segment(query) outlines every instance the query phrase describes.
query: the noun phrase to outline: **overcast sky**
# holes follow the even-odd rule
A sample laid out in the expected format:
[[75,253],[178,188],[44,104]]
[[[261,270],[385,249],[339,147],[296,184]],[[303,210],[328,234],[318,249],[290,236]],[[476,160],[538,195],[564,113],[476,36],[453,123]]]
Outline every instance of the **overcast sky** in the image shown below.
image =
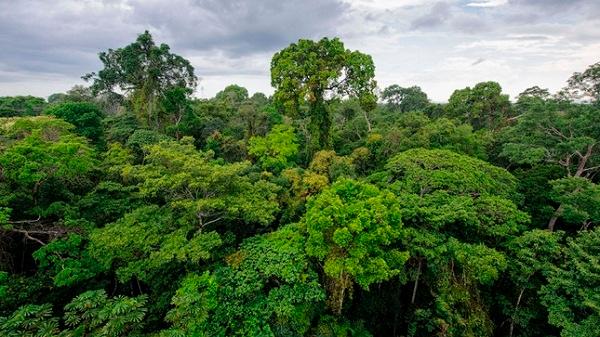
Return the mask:
[[340,37],[346,46],[372,55],[377,68],[376,75],[380,88],[396,83],[403,86],[420,85],[434,101],[446,101],[453,90],[489,80],[498,81],[512,98],[527,87],[538,85],[556,92],[573,72],[584,70],[587,65],[600,61],[600,0],[472,0],[440,1],[418,0],[172,0],[166,1],[150,0],[0,0],[0,96],[29,94],[46,97],[52,93],[66,91],[75,84],[83,84],[80,75],[100,69],[97,52],[124,46],[147,28],[157,41],[169,44],[174,52],[190,59],[201,79],[196,96],[210,97],[229,84],[239,84],[254,92],[259,91],[270,94],[269,62],[274,52],[301,38]]

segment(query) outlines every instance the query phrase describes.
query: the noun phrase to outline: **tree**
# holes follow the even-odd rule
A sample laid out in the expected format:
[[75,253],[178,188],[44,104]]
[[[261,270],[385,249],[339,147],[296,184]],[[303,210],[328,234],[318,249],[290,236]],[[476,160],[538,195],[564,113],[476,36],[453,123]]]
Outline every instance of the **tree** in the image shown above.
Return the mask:
[[547,103],[552,98],[548,90],[549,89],[543,89],[537,86],[534,86],[526,89],[517,96],[517,100],[514,106],[516,111],[516,116],[511,118],[510,120],[513,121],[521,117],[521,115],[532,109],[537,105],[543,105]]
[[247,175],[250,163],[223,164],[212,160],[212,154],[197,151],[190,143],[191,139],[184,138],[179,142],[163,142],[148,146],[143,164],[125,166],[122,173],[125,180],[135,185],[139,195],[145,201],[145,205],[127,214],[122,218],[96,231],[90,235],[92,254],[107,269],[116,266],[116,272],[122,282],[135,278],[148,282],[153,281],[156,273],[169,268],[182,268],[212,258],[214,249],[222,244],[221,234],[228,230],[241,233],[250,229],[253,224],[267,225],[272,221],[279,208],[276,198],[276,186],[263,180],[253,180]]
[[381,125],[367,140],[367,146],[373,154],[372,162],[382,164],[394,155],[412,148],[445,149],[483,159],[487,159],[486,146],[491,140],[489,133],[484,130],[474,132],[471,125],[443,117],[431,119],[421,112],[409,112],[388,121]]
[[116,88],[125,94],[130,94],[129,99],[134,111],[140,120],[148,126],[152,125],[157,128],[161,128],[163,117],[160,110],[160,103],[166,93],[176,87],[182,88],[190,95],[197,83],[197,78],[194,74],[194,68],[187,60],[178,55],[171,53],[169,46],[165,44],[157,46],[149,32],[145,30],[144,34],[139,35],[136,41],[125,47],[100,53],[99,58],[105,67],[97,73],[92,72],[82,77],[86,80],[92,82],[92,90],[94,94],[104,93],[111,94],[117,93]]
[[47,105],[46,101],[42,98],[30,96],[15,96],[13,97],[5,96],[0,98],[0,117],[18,117],[35,116],[40,115],[46,106]]
[[380,97],[386,102],[389,109],[393,110],[397,110],[401,112],[418,111],[424,111],[429,104],[429,100],[426,94],[417,86],[407,87],[405,88],[395,84],[386,88]]
[[592,337],[600,334],[600,301],[598,289],[600,288],[600,262],[598,256],[600,256],[600,227],[590,231],[582,231],[574,238],[568,238],[564,253],[564,262],[557,267],[553,268],[549,276],[548,283],[542,287],[541,294],[543,302],[547,307],[549,314],[548,321],[561,329],[561,336],[568,337]]
[[518,200],[516,193],[516,181],[507,171],[477,159],[444,150],[412,149],[399,154],[388,161],[385,171],[373,175],[370,179],[383,188],[387,188],[398,196],[404,231],[401,242],[411,255],[405,273],[412,282],[408,301],[413,305],[405,310],[410,322],[408,330],[412,336],[430,336],[434,330],[447,336],[491,336],[493,331],[491,318],[485,308],[485,289],[493,284],[507,267],[506,255],[500,250],[503,243],[519,232],[528,221],[527,215],[519,211],[514,202]]
[[373,80],[375,68],[371,57],[358,51],[351,51],[345,48],[343,43],[337,38],[332,39],[324,38],[319,41],[301,40],[292,44],[274,55],[271,64],[271,77],[272,85],[275,89],[274,99],[282,105],[285,111],[293,115],[302,115],[302,105],[308,105],[307,117],[310,117],[310,139],[308,143],[311,154],[320,149],[331,147],[331,117],[328,104],[334,99],[340,97],[357,97],[366,110],[370,110],[375,106],[376,98],[373,92],[377,83]]
[[[510,159],[514,163],[525,165],[533,165],[546,164],[557,165],[562,168],[564,176],[568,178],[583,178],[590,179],[600,168],[600,130],[594,125],[598,125],[600,116],[595,109],[589,106],[568,106],[564,109],[551,103],[533,105],[531,109],[521,116],[515,126],[506,130],[504,144],[500,155]],[[558,220],[563,215],[565,204],[560,202],[547,225],[550,230],[554,229]]]
[[156,200],[169,204],[174,208],[181,211],[186,220],[202,228],[207,225],[239,220],[250,224],[254,223],[266,225],[272,221],[278,209],[276,198],[276,186],[266,181],[251,179],[248,174],[251,166],[249,162],[240,162],[232,164],[223,164],[213,159],[213,153],[197,151],[191,143],[193,139],[184,138],[179,142],[162,142],[146,147],[147,154],[143,164],[125,167],[123,171],[123,176],[138,185],[140,195],[151,200]]
[[152,287],[155,276],[160,274],[161,270],[178,268],[209,260],[213,254],[213,250],[221,245],[222,241],[218,233],[204,229],[191,222],[178,223],[173,213],[169,208],[153,206],[143,206],[127,214],[119,220],[91,233],[89,253],[105,271],[114,269],[119,280],[124,283],[133,280],[143,281]]
[[581,229],[586,229],[595,224],[600,224],[600,186],[585,178],[579,177],[570,177],[549,181],[553,188],[551,198],[562,206],[561,216],[564,222],[571,224],[579,225]]
[[550,93],[548,89],[544,89],[539,87],[540,86],[534,86],[526,89],[518,95],[517,100],[518,101],[520,101],[529,98],[536,98],[544,100],[550,98]]
[[169,125],[166,131],[170,134],[172,134],[176,140],[180,139],[187,126],[181,124],[184,123],[191,113],[191,108],[188,97],[189,92],[186,88],[180,87],[175,87],[168,90],[164,93],[164,97],[161,103],[164,111],[168,118]]
[[244,101],[249,98],[248,91],[247,89],[238,85],[233,84],[228,86],[219,92],[215,96],[215,100],[226,106],[226,109],[230,109],[234,111],[238,109]]
[[94,185],[91,179],[96,163],[95,153],[85,139],[72,133],[73,126],[63,121],[45,116],[37,117],[1,120],[0,135],[4,138],[0,145],[0,168],[2,175],[0,182],[0,206],[12,209],[11,219],[0,230],[0,235],[7,233],[16,233],[38,244],[45,244],[46,238],[51,238],[64,234],[65,230],[62,226],[57,226],[54,220],[61,217],[68,208],[67,204],[74,201],[77,195]]
[[174,326],[165,336],[187,335],[210,336],[224,335],[231,336],[305,336],[311,326],[311,321],[320,312],[325,295],[318,281],[318,274],[312,269],[304,249],[305,237],[298,225],[288,225],[268,234],[259,235],[244,241],[239,249],[225,258],[225,265],[216,269],[214,273],[190,274],[184,279],[172,300],[174,308],[167,313],[167,318]]
[[502,94],[502,90],[499,84],[495,82],[483,82],[477,84],[472,88],[468,87],[464,89],[454,91],[450,98],[446,108],[446,112],[447,116],[458,119],[463,122],[468,122],[477,130],[485,127],[492,130],[497,129],[505,123],[505,119],[510,116],[510,103],[508,95]]
[[[561,258],[562,250],[561,240],[563,235],[559,232],[552,232],[538,229],[526,232],[508,242],[507,249],[509,260],[507,273],[513,284],[509,291],[500,293],[500,298],[506,296],[507,303],[503,309],[510,320],[507,335],[511,337],[515,335],[526,336],[545,333],[547,328],[544,308],[541,304],[537,293],[547,281],[546,277]],[[536,323],[542,321],[542,325],[539,329]]]
[[325,190],[316,198],[309,200],[306,213],[303,221],[308,235],[306,246],[306,253],[322,262],[329,294],[328,305],[336,315],[341,315],[344,300],[352,290],[354,281],[366,290],[371,284],[388,280],[401,272],[404,264],[408,258],[408,254],[404,251],[393,249],[392,245],[400,239],[402,225],[398,201],[393,194],[381,191],[374,186],[350,180],[340,180]]
[[68,102],[50,106],[44,112],[44,114],[58,117],[74,125],[75,127],[75,132],[97,144],[102,141],[103,133],[102,119],[104,115],[100,109],[95,104],[87,102]]
[[568,85],[566,89],[572,98],[589,102],[598,105],[600,102],[600,62],[598,62],[589,66],[584,72],[576,72],[568,79]]
[[288,125],[282,124],[276,126],[264,137],[254,137],[250,138],[248,150],[249,154],[257,158],[263,169],[269,169],[275,171],[280,171],[290,166],[294,161],[298,153],[298,146],[294,132],[294,128]]
[[48,97],[48,103],[53,104],[59,104],[67,102],[83,102],[96,103],[97,98],[94,96],[91,88],[81,85],[75,85],[65,93],[57,93],[53,94]]

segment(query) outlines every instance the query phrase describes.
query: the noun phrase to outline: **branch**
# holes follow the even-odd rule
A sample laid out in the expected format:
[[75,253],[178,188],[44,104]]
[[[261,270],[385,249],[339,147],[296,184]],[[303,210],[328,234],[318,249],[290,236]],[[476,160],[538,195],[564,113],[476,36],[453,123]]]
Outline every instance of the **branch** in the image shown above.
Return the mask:
[[202,227],[204,227],[210,224],[218,221],[222,219],[224,217],[219,217],[215,219],[214,219],[203,224]]
[[584,172],[598,169],[600,168],[600,164],[599,166],[590,167],[583,170]]
[[36,238],[31,236],[28,231],[20,229],[13,229],[12,231],[24,234],[24,235],[26,238],[36,242],[42,245],[42,246],[47,244]]
[[12,221],[8,221],[9,224],[15,224],[30,223],[34,223],[38,222],[41,218],[41,216],[38,216],[38,218],[34,220],[26,220]]

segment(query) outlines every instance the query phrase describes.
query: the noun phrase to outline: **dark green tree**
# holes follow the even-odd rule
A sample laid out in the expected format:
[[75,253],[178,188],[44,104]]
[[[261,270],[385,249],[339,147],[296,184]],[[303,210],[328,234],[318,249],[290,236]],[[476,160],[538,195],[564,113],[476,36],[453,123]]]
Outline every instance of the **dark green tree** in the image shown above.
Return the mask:
[[0,97],[0,117],[14,117],[35,116],[40,115],[46,106],[47,105],[46,101],[42,98],[30,96],[16,96],[12,97],[8,96],[3,96],[5,97]]
[[190,62],[178,55],[172,53],[169,46],[165,44],[156,45],[150,33],[147,31],[137,37],[136,41],[125,47],[106,51],[99,54],[100,60],[105,67],[97,73],[89,73],[82,77],[86,80],[92,81],[92,90],[94,94],[104,93],[113,94],[120,92],[127,95],[132,108],[136,115],[145,125],[159,128],[163,127],[165,117],[160,105],[166,93],[177,87],[182,88],[189,94],[194,90],[197,83],[197,78],[194,73],[194,69]]
[[446,115],[450,117],[459,119],[460,121],[470,123],[476,130],[482,128],[497,129],[506,123],[506,119],[511,116],[511,108],[508,95],[502,94],[502,90],[499,84],[495,82],[484,82],[476,84],[473,88],[468,87],[464,89],[456,90],[452,94],[446,107]]
[[91,140],[93,143],[100,144],[103,140],[103,130],[102,119],[104,116],[103,112],[93,103],[85,102],[68,102],[50,106],[44,112],[44,114],[58,117],[74,125],[76,133]]
[[386,103],[390,110],[403,112],[416,111],[425,111],[430,103],[426,93],[423,92],[421,88],[417,86],[407,87],[402,87],[396,84],[395,84],[388,87],[382,92],[381,97]]
[[561,336],[568,337],[591,337],[600,335],[600,291],[600,259],[600,228],[589,231],[582,231],[577,237],[568,239],[564,252],[565,257],[561,265],[553,267],[548,280],[548,284],[543,286],[541,292],[543,303],[547,306],[549,314],[548,321],[561,329]]
[[332,39],[324,38],[318,41],[306,40],[300,40],[275,54],[271,63],[271,79],[272,85],[275,89],[274,99],[281,104],[286,112],[296,116],[306,116],[310,118],[310,137],[308,144],[311,154],[318,150],[331,147],[331,114],[329,105],[331,100],[341,97],[357,97],[366,110],[370,110],[374,107],[376,100],[374,93],[376,85],[374,78],[375,67],[371,57],[358,51],[351,51],[345,48],[343,43],[337,38]]

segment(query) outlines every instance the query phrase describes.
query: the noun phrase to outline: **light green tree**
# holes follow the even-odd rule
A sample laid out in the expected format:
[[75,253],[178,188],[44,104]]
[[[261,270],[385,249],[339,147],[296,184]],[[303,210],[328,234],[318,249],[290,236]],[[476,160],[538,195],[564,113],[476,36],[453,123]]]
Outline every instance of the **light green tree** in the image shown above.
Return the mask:
[[339,316],[342,312],[344,300],[349,296],[355,283],[367,290],[371,284],[387,280],[401,273],[408,258],[408,252],[394,248],[394,244],[400,239],[402,225],[399,202],[393,194],[380,190],[375,186],[351,180],[341,179],[316,197],[308,201],[307,210],[303,221],[308,235],[306,250],[308,255],[314,257],[323,264],[329,296],[328,304],[332,311]]
[[294,128],[288,125],[282,124],[274,126],[274,127],[265,137],[257,136],[250,138],[248,149],[249,154],[257,158],[262,168],[266,170],[280,171],[292,165],[297,157],[299,146],[294,132]]

